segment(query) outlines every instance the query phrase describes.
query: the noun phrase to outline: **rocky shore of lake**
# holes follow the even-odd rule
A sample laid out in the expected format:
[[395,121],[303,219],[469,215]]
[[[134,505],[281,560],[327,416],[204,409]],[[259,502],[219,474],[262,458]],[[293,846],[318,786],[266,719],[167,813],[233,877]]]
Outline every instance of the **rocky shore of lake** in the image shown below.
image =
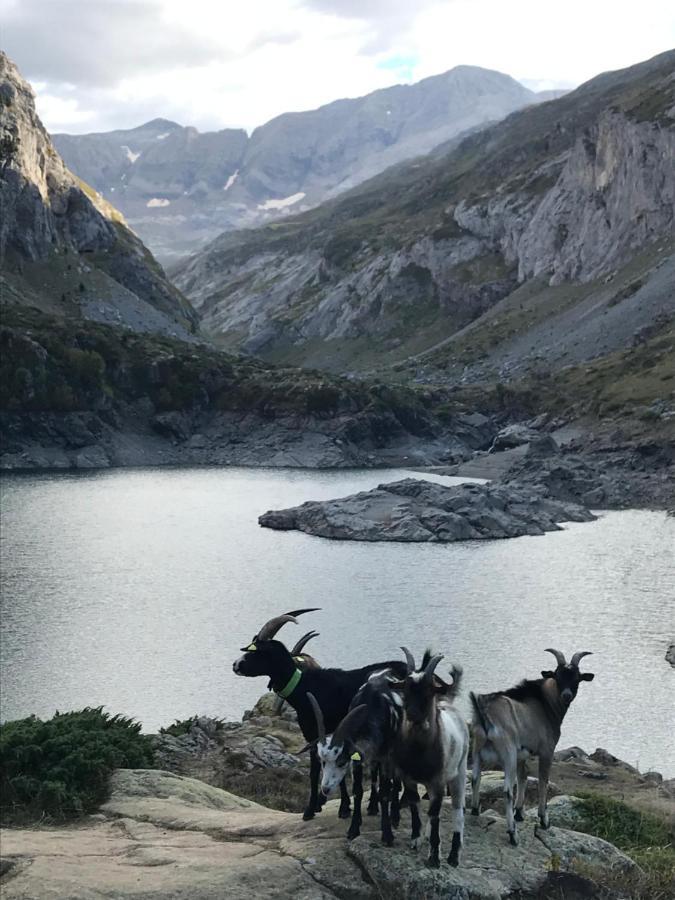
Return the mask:
[[[381,846],[378,817],[365,817],[360,838],[348,843],[345,822],[337,818],[337,801],[330,801],[312,822],[303,822],[297,812],[307,789],[306,756],[297,755],[303,741],[292,712],[273,715],[274,697],[266,694],[240,723],[199,717],[155,738],[158,769],[119,769],[113,774],[110,797],[99,812],[67,827],[50,824],[3,830],[0,882],[5,900],[50,897],[56,900],[95,900],[102,897],[199,900],[295,897],[301,900],[353,900],[444,898],[547,900],[616,899],[623,895],[608,887],[608,880],[640,878],[640,869],[626,852],[584,830],[585,801],[573,795],[589,787],[625,801],[633,808],[672,817],[675,806],[675,780],[665,781],[657,772],[640,773],[600,748],[590,755],[573,746],[556,753],[548,800],[552,827],[543,832],[536,824],[534,779],[529,779],[525,815],[518,848],[508,846],[503,810],[503,780],[500,773],[485,773],[481,789],[482,815],[466,818],[464,852],[459,868],[426,869],[423,852],[408,847],[408,819],[405,809],[393,848]],[[288,774],[278,795],[260,793],[281,772]],[[447,846],[450,822],[447,803],[441,818],[441,835]],[[282,795],[291,805],[279,809]]]

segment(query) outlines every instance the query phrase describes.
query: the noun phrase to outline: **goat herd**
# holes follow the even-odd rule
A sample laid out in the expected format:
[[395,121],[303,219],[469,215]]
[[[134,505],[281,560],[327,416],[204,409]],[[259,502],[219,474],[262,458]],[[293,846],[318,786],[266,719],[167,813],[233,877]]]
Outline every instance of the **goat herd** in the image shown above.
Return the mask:
[[[410,806],[412,847],[418,848],[421,830],[418,784],[425,786],[429,799],[429,866],[440,866],[439,818],[446,790],[452,800],[452,842],[447,862],[457,867],[462,846],[466,774],[470,740],[468,726],[453,704],[461,685],[462,668],[453,665],[448,683],[436,671],[443,656],[426,651],[419,668],[408,648],[402,648],[406,659],[374,663],[357,669],[322,668],[303,648],[317,633],[308,631],[290,651],[275,637],[281,626],[314,609],[296,610],[272,619],[264,625],[232,666],[237,676],[267,676],[269,688],[294,708],[310,754],[310,796],[302,818],[311,820],[333,790],[340,787],[339,817],[351,819],[347,837],[351,839],[360,834],[364,760],[369,763],[371,786],[368,814],[381,813],[382,842],[389,847],[393,842],[393,829],[399,824],[401,804]],[[524,680],[513,688],[483,695],[470,694],[473,709],[472,814],[478,816],[481,769],[498,766],[504,770],[504,789],[508,832],[511,844],[517,845],[517,822],[522,821],[528,758],[539,757],[539,818],[542,828],[548,828],[547,789],[551,764],[565,714],[582,681],[592,681],[594,674],[579,671],[579,661],[589,652],[576,652],[568,664],[562,652],[550,649],[557,662],[555,670],[542,671],[540,680]],[[352,768],[354,807],[351,812],[345,777]]]

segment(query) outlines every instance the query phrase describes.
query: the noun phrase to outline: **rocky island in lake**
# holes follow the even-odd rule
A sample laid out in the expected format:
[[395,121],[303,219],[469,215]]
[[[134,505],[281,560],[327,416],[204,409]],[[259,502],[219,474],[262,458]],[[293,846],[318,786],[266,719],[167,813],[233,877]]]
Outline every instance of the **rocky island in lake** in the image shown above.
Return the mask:
[[467,484],[446,486],[418,479],[405,479],[339,499],[323,501],[310,501],[286,510],[268,511],[259,517],[259,525],[279,530],[298,530],[309,534],[340,540],[438,542],[508,538],[526,535],[539,535],[561,529],[558,523],[567,521],[588,522],[596,517],[583,506],[550,498],[530,486]]

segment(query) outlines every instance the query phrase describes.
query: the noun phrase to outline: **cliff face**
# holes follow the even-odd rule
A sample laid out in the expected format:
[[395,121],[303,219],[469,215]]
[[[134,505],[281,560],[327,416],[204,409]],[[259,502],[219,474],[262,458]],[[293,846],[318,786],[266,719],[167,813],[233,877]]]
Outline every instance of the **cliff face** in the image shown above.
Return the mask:
[[[199,310],[205,328],[226,345],[278,359],[336,367],[367,367],[425,351],[455,334],[530,281],[540,293],[539,311],[547,304],[551,288],[562,284],[585,285],[595,289],[651,246],[672,247],[675,200],[675,54],[669,53],[634,68],[600,77],[564,97],[512,115],[503,122],[462,142],[443,158],[419,161],[394,168],[337,201],[279,227],[223,236],[177,271],[177,282]],[[653,259],[637,263],[631,277],[647,285],[655,272]],[[673,310],[673,295],[658,300],[656,312]],[[622,333],[604,349],[625,347],[626,334]],[[648,323],[635,318],[634,330]],[[654,302],[643,307],[654,315]]]
[[0,258],[4,300],[41,307],[57,314],[74,314],[123,324],[138,330],[161,331],[183,337],[194,329],[197,317],[187,301],[168,281],[163,271],[113,207],[67,169],[35,112],[33,92],[4,53],[0,53]]

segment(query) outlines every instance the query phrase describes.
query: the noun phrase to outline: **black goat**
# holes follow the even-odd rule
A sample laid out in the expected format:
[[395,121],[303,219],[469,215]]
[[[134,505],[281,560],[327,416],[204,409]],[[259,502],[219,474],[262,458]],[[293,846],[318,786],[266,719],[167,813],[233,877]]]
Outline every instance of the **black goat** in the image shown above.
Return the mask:
[[[299,726],[310,747],[310,796],[303,814],[305,820],[311,819],[322,807],[318,789],[320,766],[315,743],[318,737],[316,718],[307,694],[313,694],[322,712],[326,728],[332,733],[348,712],[352,698],[373,671],[391,668],[402,678],[405,674],[405,665],[399,661],[381,662],[351,670],[335,668],[310,668],[301,670],[286,647],[279,641],[272,639],[284,622],[296,622],[296,616],[312,610],[298,610],[270,620],[243,650],[243,654],[232,666],[237,675],[248,677],[265,676],[269,678],[272,689],[295,709]],[[340,818],[347,818],[350,814],[349,797],[343,780],[341,788]]]
[[[331,736],[327,736],[322,712],[313,695],[307,694],[316,714],[318,733],[317,749],[322,769],[321,789],[327,797],[342,782],[351,766],[353,775],[354,807],[347,837],[353,839],[359,835],[362,821],[361,806],[363,794],[363,758],[371,764],[371,779],[379,772],[379,798],[381,805],[381,824],[382,842],[389,847],[393,842],[392,824],[395,828],[399,822],[399,798],[400,782],[395,778],[391,754],[393,742],[402,720],[402,701],[400,695],[391,689],[391,683],[399,680],[388,671],[375,671],[360,688],[350,704],[350,710]],[[372,789],[369,812],[376,812],[378,795]]]

